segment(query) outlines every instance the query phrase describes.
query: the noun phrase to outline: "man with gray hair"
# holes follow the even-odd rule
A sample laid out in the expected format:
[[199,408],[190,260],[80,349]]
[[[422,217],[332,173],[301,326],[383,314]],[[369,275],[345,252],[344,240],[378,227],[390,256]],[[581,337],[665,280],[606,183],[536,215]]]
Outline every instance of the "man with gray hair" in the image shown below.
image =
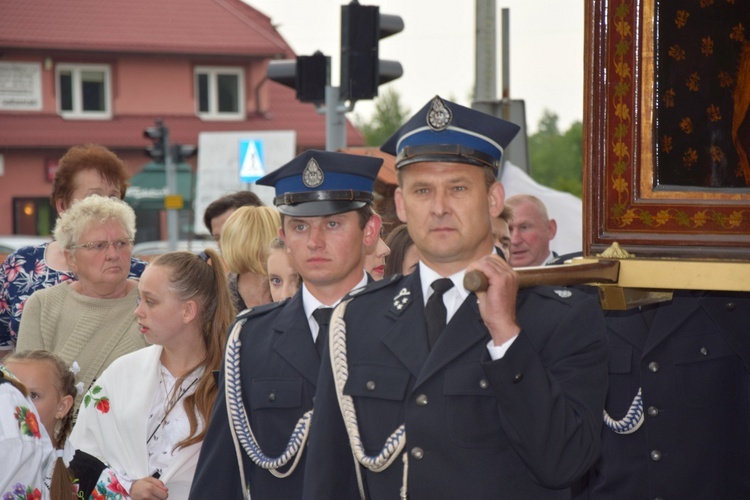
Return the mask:
[[550,251],[550,241],[555,237],[557,230],[556,220],[549,218],[546,207],[540,199],[532,195],[521,194],[510,197],[506,201],[506,205],[513,209],[513,219],[509,224],[511,240],[509,264],[514,267],[524,267],[545,265],[556,257],[555,253]]

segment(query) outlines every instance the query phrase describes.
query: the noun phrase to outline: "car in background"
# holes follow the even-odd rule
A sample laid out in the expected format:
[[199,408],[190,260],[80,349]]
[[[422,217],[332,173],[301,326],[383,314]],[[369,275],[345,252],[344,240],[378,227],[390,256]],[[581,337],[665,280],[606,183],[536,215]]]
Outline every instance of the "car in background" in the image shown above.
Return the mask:
[[[149,241],[135,244],[132,251],[132,255],[143,260],[149,260],[158,255],[169,252],[169,241]],[[181,251],[189,251],[197,254],[207,249],[211,249],[219,251],[215,241],[211,239],[193,239],[191,240],[178,240],[176,250]]]
[[5,259],[8,255],[23,247],[30,246],[37,246],[51,241],[52,240],[51,236],[16,235],[0,235],[0,261]]

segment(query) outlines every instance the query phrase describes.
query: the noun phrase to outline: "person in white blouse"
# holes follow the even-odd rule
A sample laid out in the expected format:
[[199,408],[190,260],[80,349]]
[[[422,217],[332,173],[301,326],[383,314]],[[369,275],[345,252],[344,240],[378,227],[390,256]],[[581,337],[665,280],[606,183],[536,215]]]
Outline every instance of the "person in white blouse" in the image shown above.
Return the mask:
[[140,330],[146,340],[154,345],[119,358],[104,372],[85,396],[71,440],[75,447],[97,457],[108,466],[97,484],[98,492],[115,491],[136,499],[187,498],[217,389],[212,371],[220,369],[224,335],[235,316],[225,274],[218,253],[208,250],[200,255],[184,252],[167,253],[154,259],[144,272],[138,287],[138,304],[135,310]]
[[55,455],[53,446],[49,436],[41,423],[41,419],[24,385],[19,381],[0,363],[0,446],[3,464],[0,468],[0,498],[49,498],[49,482]]

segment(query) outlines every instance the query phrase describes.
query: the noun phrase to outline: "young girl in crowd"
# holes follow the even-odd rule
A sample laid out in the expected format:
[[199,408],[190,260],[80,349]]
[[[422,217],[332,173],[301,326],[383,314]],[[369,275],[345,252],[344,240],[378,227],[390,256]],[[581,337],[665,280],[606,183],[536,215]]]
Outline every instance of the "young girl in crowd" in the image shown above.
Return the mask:
[[0,364],[0,448],[2,452],[2,466],[0,466],[0,498],[49,498],[49,491],[45,484],[48,470],[54,458],[54,449],[47,433],[39,423],[41,419],[33,403],[25,386],[8,371],[4,365]]
[[286,249],[286,245],[280,237],[276,237],[271,242],[268,252],[266,265],[271,294],[274,303],[292,297],[297,290],[300,284],[300,277],[293,264],[291,258]]
[[111,364],[85,396],[71,439],[76,447],[97,457],[109,466],[97,485],[98,492],[117,491],[138,498],[187,498],[217,390],[212,372],[220,368],[225,334],[235,316],[224,270],[217,252],[207,250],[198,256],[188,252],[173,252],[156,257],[145,270],[138,286],[138,305],[135,310],[141,332],[152,346],[123,356]]
[[66,442],[73,425],[74,416],[71,410],[78,390],[76,384],[74,371],[67,366],[60,357],[48,351],[36,350],[13,353],[3,361],[5,366],[16,378],[24,384],[40,418],[43,426],[52,442],[55,452],[54,469],[50,486],[51,498],[74,498],[74,485],[64,462],[70,462],[73,457],[72,447]]

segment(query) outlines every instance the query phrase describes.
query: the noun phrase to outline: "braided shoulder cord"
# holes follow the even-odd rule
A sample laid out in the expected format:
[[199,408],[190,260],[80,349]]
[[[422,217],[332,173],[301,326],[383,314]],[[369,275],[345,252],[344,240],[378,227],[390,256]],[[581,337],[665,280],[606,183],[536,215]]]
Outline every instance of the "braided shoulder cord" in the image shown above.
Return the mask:
[[[242,457],[242,452],[235,429],[233,422],[229,422],[229,426],[232,437],[239,470],[240,482],[244,500],[250,500],[249,487],[246,481],[244,471],[244,465]],[[245,319],[236,322],[229,337],[230,339],[240,335],[239,333],[246,320]],[[229,391],[225,381],[225,399],[227,415],[232,415],[229,399]],[[230,363],[230,359],[235,354],[230,355],[230,350],[228,345],[225,352],[225,359],[224,365],[226,370]]]
[[[227,410],[231,420],[232,435],[235,440],[235,448],[237,440],[242,448],[255,465],[267,470],[276,477],[283,478],[288,477],[296,468],[302,456],[299,452],[307,441],[313,410],[306,412],[298,421],[282,454],[275,458],[269,457],[263,453],[253,433],[242,398],[242,386],[240,372],[240,353],[241,341],[239,337],[242,325],[238,323],[233,329],[228,340],[225,358],[225,365],[226,377],[225,390],[227,405]],[[287,472],[281,473],[277,469],[286,465],[294,456],[294,460]],[[240,470],[244,470],[240,461]]]
[[605,409],[603,415],[605,425],[618,434],[630,434],[636,432],[640,427],[644,420],[644,414],[642,398],[642,390],[640,387],[625,416],[620,420],[613,420]]
[[[375,456],[366,455],[361,439],[355,407],[351,396],[344,395],[343,390],[349,375],[348,368],[346,337],[346,324],[343,318],[348,300],[337,306],[332,315],[329,334],[329,349],[337,398],[349,439],[350,445],[356,461],[373,472],[381,472],[389,467],[403,449],[406,441],[405,427],[404,423],[390,435],[386,441],[381,452]],[[358,479],[360,483],[360,492],[364,498],[363,489],[359,469],[357,466]]]

